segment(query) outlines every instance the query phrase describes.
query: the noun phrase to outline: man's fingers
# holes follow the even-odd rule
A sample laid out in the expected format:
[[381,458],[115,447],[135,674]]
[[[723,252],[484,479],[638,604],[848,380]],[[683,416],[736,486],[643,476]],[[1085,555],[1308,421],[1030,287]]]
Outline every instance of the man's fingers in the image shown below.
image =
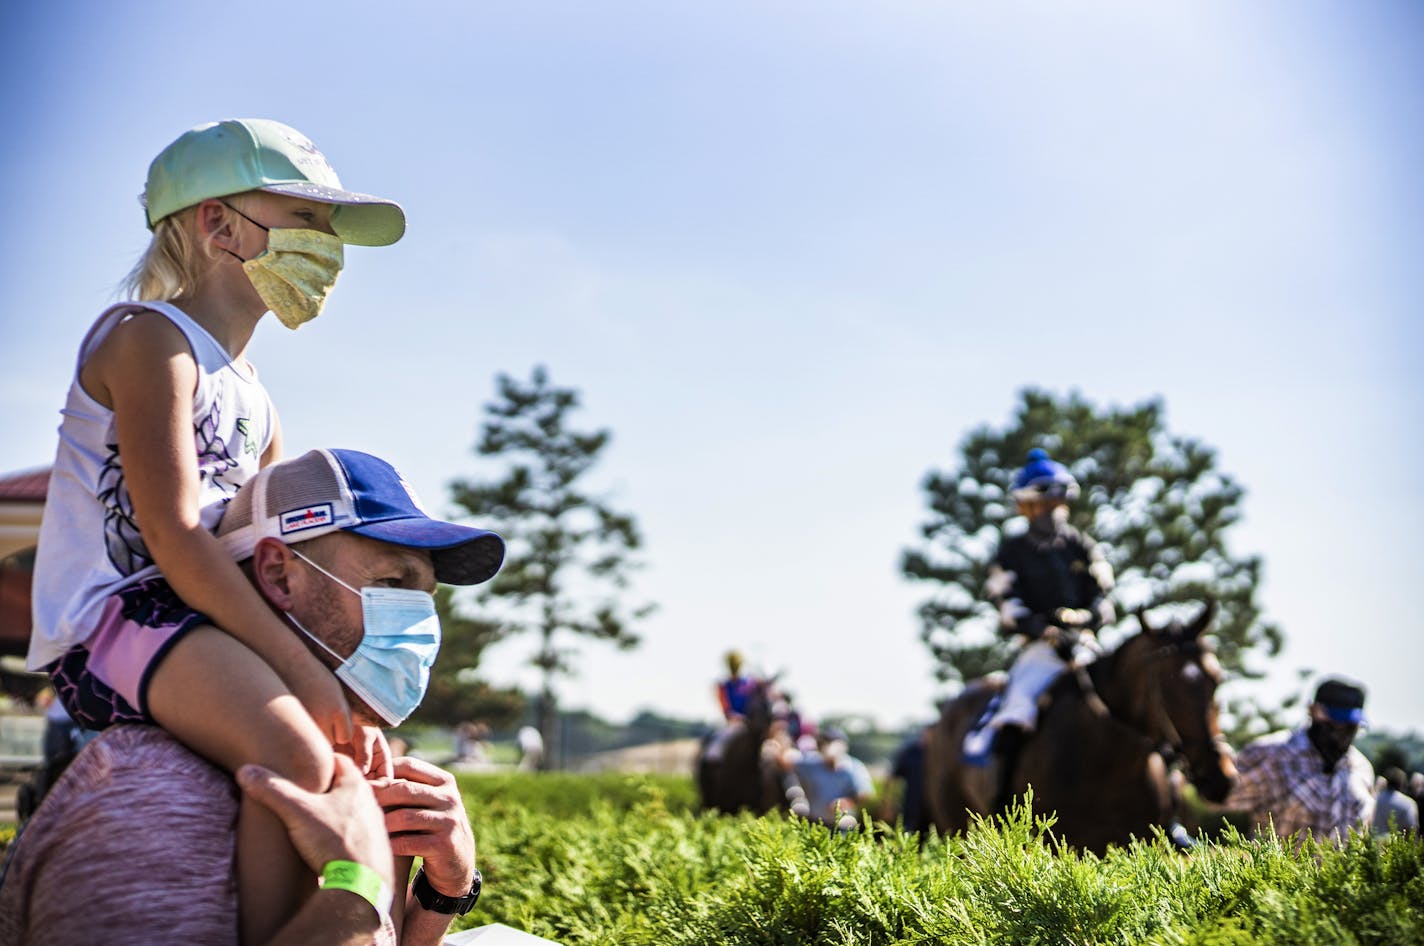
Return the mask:
[[237,774],[237,780],[244,793],[273,811],[285,824],[291,817],[300,815],[309,810],[308,793],[288,780],[260,765],[250,764],[241,767]]
[[396,778],[432,785],[454,785],[454,776],[447,771],[426,761],[407,756],[394,760],[393,769]]
[[390,781],[378,780],[370,782],[378,803],[386,810],[402,807],[433,808],[440,809],[453,807],[458,803],[445,791],[437,787],[396,778]]

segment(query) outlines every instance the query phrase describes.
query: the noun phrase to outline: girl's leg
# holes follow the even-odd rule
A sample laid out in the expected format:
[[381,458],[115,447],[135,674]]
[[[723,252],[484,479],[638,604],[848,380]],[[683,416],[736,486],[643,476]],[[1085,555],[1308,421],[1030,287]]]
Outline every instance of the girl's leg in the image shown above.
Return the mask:
[[[161,660],[149,683],[146,704],[155,721],[186,746],[230,772],[249,762],[263,764],[311,792],[326,789],[334,773],[333,751],[313,721],[270,666],[244,644],[212,626],[202,626],[184,635]],[[244,944],[265,943],[315,889],[310,873],[297,855],[280,821],[264,806],[243,800],[240,808],[236,842],[241,939]]]

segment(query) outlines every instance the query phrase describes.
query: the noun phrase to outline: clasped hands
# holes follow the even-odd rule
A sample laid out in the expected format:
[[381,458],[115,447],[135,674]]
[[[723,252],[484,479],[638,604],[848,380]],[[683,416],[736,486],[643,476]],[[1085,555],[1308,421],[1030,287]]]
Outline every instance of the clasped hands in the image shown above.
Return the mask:
[[372,763],[364,775],[348,755],[337,752],[334,782],[326,792],[307,792],[262,766],[246,765],[237,774],[241,790],[273,811],[282,820],[298,853],[315,874],[330,860],[350,860],[372,867],[403,897],[404,884],[393,885],[394,857],[422,857],[426,877],[437,891],[456,897],[469,891],[475,871],[475,843],[455,778],[444,770],[411,756],[392,760],[385,738],[376,730],[378,738],[368,751]]

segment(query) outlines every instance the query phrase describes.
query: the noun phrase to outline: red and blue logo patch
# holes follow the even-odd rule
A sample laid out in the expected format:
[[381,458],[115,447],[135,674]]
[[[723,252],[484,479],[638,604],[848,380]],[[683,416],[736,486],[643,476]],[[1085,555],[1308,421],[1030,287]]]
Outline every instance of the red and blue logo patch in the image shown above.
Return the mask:
[[285,535],[318,527],[331,525],[334,521],[333,505],[328,503],[293,510],[282,513],[280,517],[280,534]]

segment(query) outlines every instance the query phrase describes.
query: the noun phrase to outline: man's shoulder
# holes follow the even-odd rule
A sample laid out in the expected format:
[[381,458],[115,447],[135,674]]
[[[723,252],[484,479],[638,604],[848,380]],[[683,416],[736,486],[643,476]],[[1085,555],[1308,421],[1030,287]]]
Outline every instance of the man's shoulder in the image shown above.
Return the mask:
[[[0,896],[0,941],[17,928],[22,942],[30,932],[44,930],[46,942],[81,942],[93,935],[111,943],[228,941],[237,922],[233,882],[233,828],[237,811],[237,793],[230,778],[156,727],[127,725],[113,728],[85,748],[65,772],[16,840]],[[85,912],[71,907],[75,890],[83,891]]]
[[1247,762],[1253,759],[1276,756],[1282,753],[1292,751],[1296,748],[1297,736],[1304,734],[1298,730],[1282,730],[1257,737],[1247,744],[1238,755],[1238,763]]
[[160,784],[163,789],[158,798],[145,794],[143,804],[146,811],[190,804],[197,798],[207,805],[223,797],[236,799],[236,787],[228,775],[185,747],[160,727],[130,724],[112,727],[87,746],[69,767],[49,795],[55,806],[84,803],[83,798],[101,793],[116,803],[129,793],[148,792],[151,785]]
[[1361,750],[1352,745],[1346,755],[1347,764],[1354,777],[1368,781],[1372,792],[1375,777],[1375,773],[1373,765]]

